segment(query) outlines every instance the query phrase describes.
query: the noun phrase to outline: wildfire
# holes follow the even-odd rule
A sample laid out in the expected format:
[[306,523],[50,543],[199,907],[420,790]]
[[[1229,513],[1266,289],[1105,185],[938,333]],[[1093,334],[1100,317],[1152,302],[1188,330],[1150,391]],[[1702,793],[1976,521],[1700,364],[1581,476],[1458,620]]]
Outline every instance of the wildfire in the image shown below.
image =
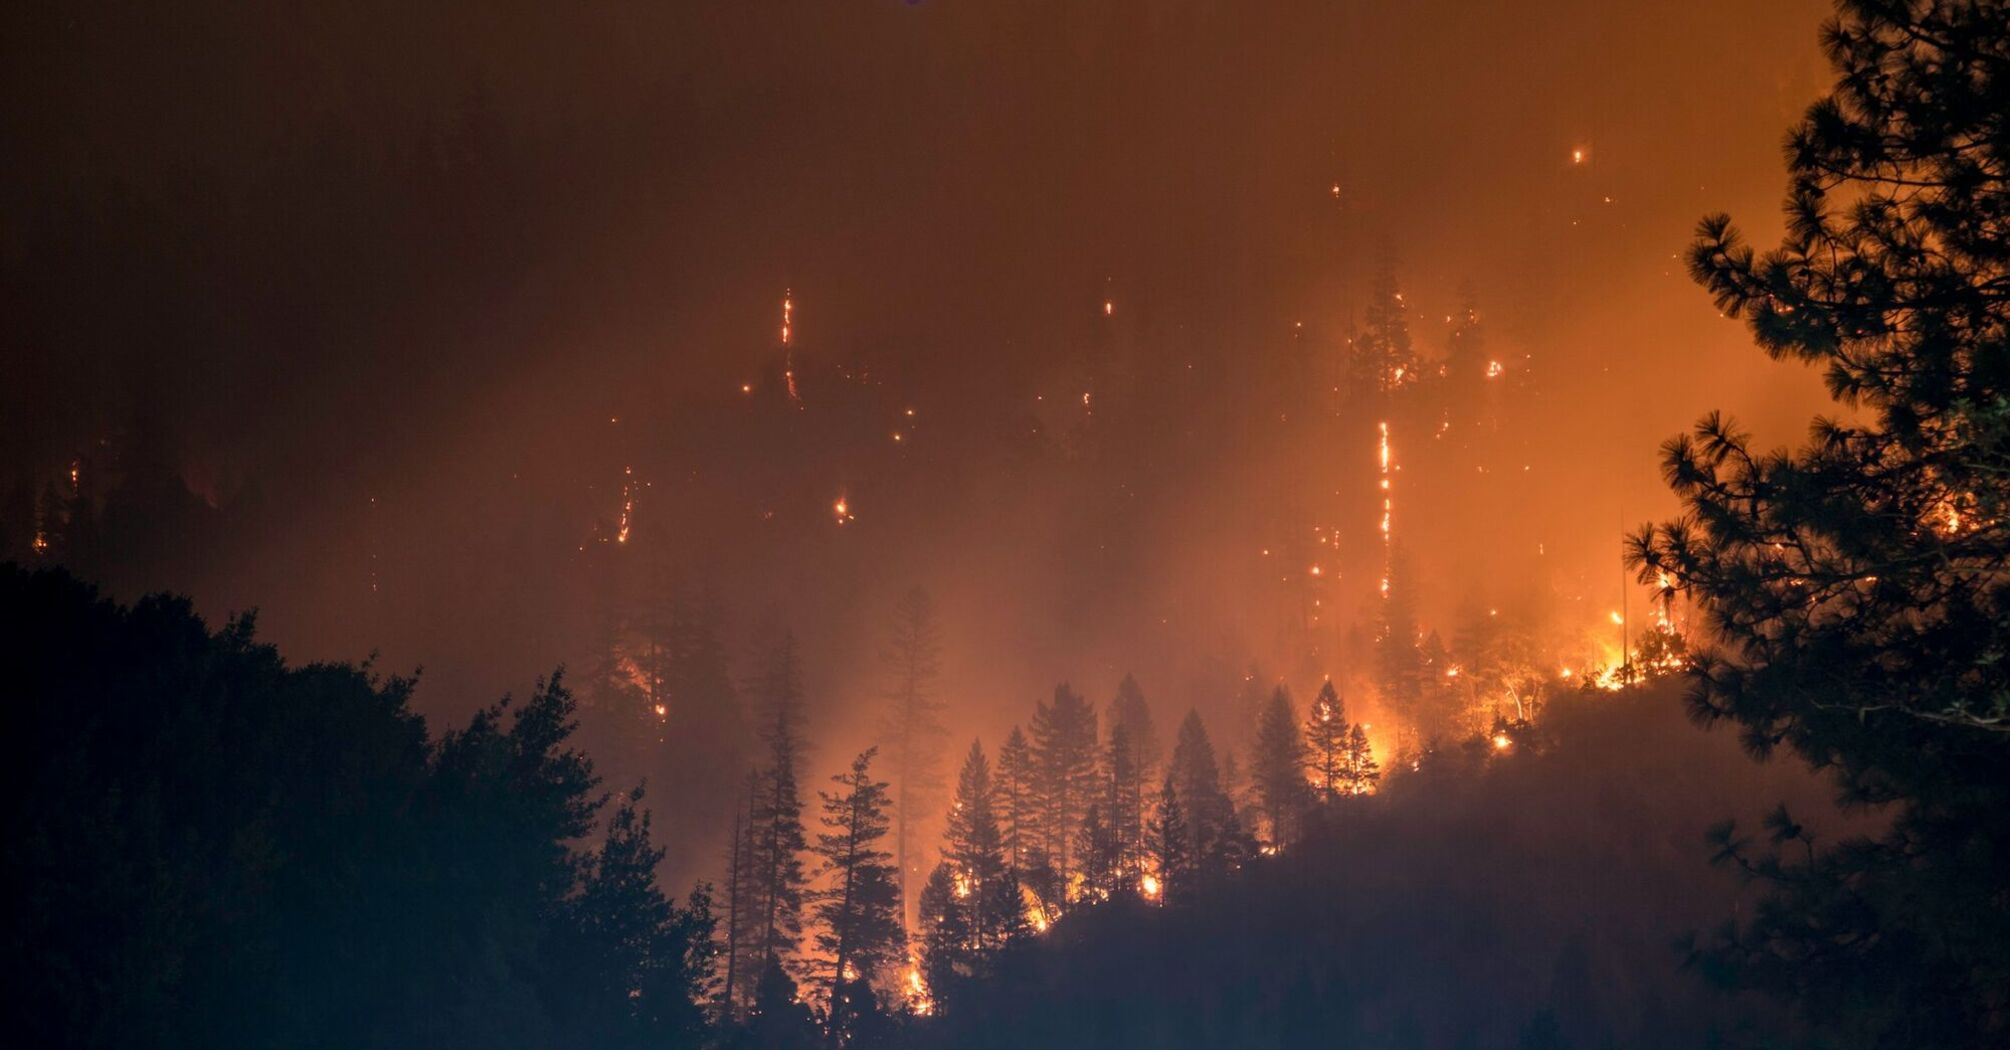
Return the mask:
[[622,489],[622,504],[615,539],[618,544],[626,544],[630,536],[634,503],[633,488],[633,466],[624,468],[624,479]]
[[1156,900],[1161,896],[1162,888],[1160,881],[1154,874],[1146,873],[1140,878],[1140,890],[1146,898]]
[[935,1006],[916,959],[910,957],[909,965],[903,976],[902,985],[903,996],[909,1010],[916,1015],[925,1016],[932,1014]]
[[1391,475],[1392,451],[1388,423],[1383,421],[1378,423],[1379,437],[1378,457],[1379,487],[1382,494],[1382,514],[1380,522],[1380,530],[1384,544],[1385,570],[1380,582],[1380,595],[1386,599],[1389,594],[1388,564],[1392,539],[1393,499]]
[[793,346],[792,342],[793,322],[793,310],[792,289],[785,290],[780,333],[784,354],[784,376],[789,399],[799,408],[803,407],[796,379],[796,374],[793,364]]

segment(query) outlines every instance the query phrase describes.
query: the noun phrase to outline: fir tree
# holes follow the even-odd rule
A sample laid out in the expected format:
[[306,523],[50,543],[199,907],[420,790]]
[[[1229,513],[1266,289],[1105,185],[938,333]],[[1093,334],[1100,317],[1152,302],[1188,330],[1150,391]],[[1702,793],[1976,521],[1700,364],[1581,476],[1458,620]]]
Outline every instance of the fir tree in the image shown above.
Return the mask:
[[1150,829],[1150,847],[1161,899],[1168,904],[1183,899],[1190,885],[1194,869],[1194,857],[1189,826],[1172,776],[1168,775],[1163,782],[1156,811]]
[[1255,793],[1269,830],[1272,848],[1279,850],[1287,848],[1295,836],[1307,799],[1305,743],[1287,690],[1281,684],[1274,691],[1259,721],[1258,734],[1252,756],[1252,776]]
[[1039,815],[1044,847],[1062,887],[1062,897],[1068,896],[1073,870],[1070,853],[1086,808],[1096,796],[1097,716],[1094,707],[1065,684],[1056,686],[1051,704],[1038,704],[1033,724],[1033,755],[1038,777]]
[[1138,799],[1136,826],[1124,831],[1125,839],[1133,844],[1141,840],[1143,832],[1143,799],[1154,781],[1163,754],[1149,705],[1134,676],[1127,673],[1119,685],[1109,707],[1108,719],[1113,737],[1121,728],[1129,751],[1127,762],[1132,782],[1126,789],[1129,796]]
[[882,656],[887,682],[880,728],[894,786],[895,858],[902,901],[901,918],[905,929],[913,907],[909,886],[920,814],[936,802],[942,787],[940,764],[947,731],[941,720],[945,705],[937,693],[940,670],[940,642],[933,604],[926,590],[914,587],[896,605],[888,642]]
[[1104,776],[1105,788],[1101,802],[1101,816],[1106,828],[1112,855],[1109,860],[1114,886],[1124,889],[1134,889],[1143,858],[1144,815],[1143,780],[1136,772],[1137,750],[1131,745],[1128,728],[1119,722],[1112,726],[1104,757]]
[[1180,727],[1169,770],[1186,824],[1195,874],[1211,878],[1234,868],[1247,853],[1247,842],[1228,795],[1223,789],[1212,743],[1197,712],[1190,711]]
[[1000,826],[1008,866],[1017,874],[1023,876],[1029,869],[1029,848],[1040,839],[1035,794],[1036,776],[1032,752],[1021,730],[1014,726],[1000,751],[997,791]]
[[1310,763],[1321,802],[1329,805],[1343,788],[1342,778],[1349,736],[1343,703],[1332,682],[1329,678],[1323,683],[1309,710],[1305,730]]
[[2001,1044],[2010,1028],[2010,898],[2000,891],[2010,837],[2010,705],[2002,665],[2010,644],[2010,546],[2003,523],[2010,518],[2010,236],[2010,10],[1999,0],[1842,0],[1822,39],[1838,80],[1788,136],[1787,239],[1758,256],[1722,215],[1703,220],[1689,266],[1725,314],[1743,319],[1768,355],[1823,365],[1830,393],[1851,408],[1847,419],[1817,419],[1804,449],[1767,451],[1718,414],[1664,446],[1663,472],[1686,506],[1684,518],[1642,530],[1630,543],[1643,583],[1671,577],[1707,617],[1716,648],[1696,657],[1690,703],[1697,719],[1737,724],[1757,755],[1787,746],[1836,777],[1844,802],[1880,806],[1885,832],[1819,852],[1792,819],[1775,821],[1770,854],[1725,827],[1716,834],[1721,858],[1762,880],[1770,899],[1708,948],[1712,968],[1734,981],[1780,992],[1851,1045],[1938,1047]]
[[1380,252],[1366,307],[1363,327],[1354,334],[1349,359],[1350,393],[1357,401],[1383,407],[1395,391],[1417,380],[1417,362],[1407,322],[1407,309],[1397,278],[1395,253],[1393,247],[1385,243]]
[[932,995],[940,1002],[954,1002],[957,984],[977,972],[978,953],[972,947],[974,936],[970,928],[968,910],[960,906],[955,871],[946,858],[934,867],[919,897],[918,906],[922,943],[921,962],[925,981]]
[[845,986],[856,981],[870,985],[884,967],[901,959],[905,938],[899,919],[899,890],[890,855],[879,847],[890,829],[888,785],[871,777],[870,765],[877,749],[869,749],[856,757],[848,772],[831,777],[840,790],[819,792],[824,813],[816,847],[826,888],[815,894],[815,915],[820,927],[815,943],[830,961],[828,1026],[835,1036],[850,1027]]
[[756,966],[774,959],[785,966],[793,959],[800,939],[805,873],[801,854],[807,849],[797,777],[804,751],[802,695],[793,636],[784,630],[769,636],[759,657],[760,672],[753,691],[760,705],[759,733],[767,755],[749,817],[751,836],[751,873],[759,896],[758,911],[749,927]]
[[1345,794],[1358,796],[1372,793],[1380,779],[1380,769],[1363,726],[1357,722],[1349,730],[1341,772],[1341,782]]
[[987,759],[979,743],[974,740],[959,775],[956,793],[948,816],[945,840],[945,858],[953,870],[956,890],[952,906],[962,908],[969,949],[981,952],[997,948],[1023,929],[1024,919],[1018,879],[1006,862],[996,811],[996,793]]

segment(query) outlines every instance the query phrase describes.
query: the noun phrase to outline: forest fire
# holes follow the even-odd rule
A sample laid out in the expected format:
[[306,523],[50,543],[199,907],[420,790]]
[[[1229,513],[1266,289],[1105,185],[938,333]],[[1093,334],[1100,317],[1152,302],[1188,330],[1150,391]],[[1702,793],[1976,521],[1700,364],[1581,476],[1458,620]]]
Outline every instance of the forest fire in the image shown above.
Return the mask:
[[2010,0],[1705,0],[1684,4],[1479,0],[1447,12],[1405,4],[1007,3],[502,5],[481,15],[316,3],[289,15],[201,1],[7,9],[0,389],[0,656],[6,715],[12,1007],[21,1045],[793,1048],[1806,1046],[1959,1050],[2010,1044],[2010,698],[2001,673],[2010,636]]

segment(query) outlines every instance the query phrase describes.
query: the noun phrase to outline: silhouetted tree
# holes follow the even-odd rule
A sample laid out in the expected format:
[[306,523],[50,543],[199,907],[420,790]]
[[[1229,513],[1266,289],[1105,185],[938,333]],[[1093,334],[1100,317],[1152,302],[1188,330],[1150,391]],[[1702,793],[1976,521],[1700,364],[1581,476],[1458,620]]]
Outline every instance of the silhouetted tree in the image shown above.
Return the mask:
[[[1129,752],[1127,761],[1132,781],[1126,790],[1130,796],[1142,800],[1148,793],[1148,785],[1154,783],[1163,754],[1150,707],[1134,676],[1127,673],[1119,685],[1109,707],[1108,719],[1113,739],[1118,729],[1122,730]],[[1136,809],[1136,825],[1124,832],[1126,840],[1133,843],[1140,841],[1143,834],[1143,807],[1141,803]]]
[[648,819],[633,794],[607,814],[592,764],[571,744],[575,703],[556,674],[525,699],[485,706],[463,726],[431,741],[409,703],[413,683],[335,664],[289,668],[272,648],[256,643],[249,618],[211,633],[182,599],[152,598],[122,609],[63,574],[0,566],[0,661],[13,685],[0,736],[10,788],[0,875],[25,890],[9,899],[9,951],[37,962],[17,972],[0,995],[24,1045],[404,1046],[474,1041],[486,1046],[693,1046],[704,1037],[698,1004],[711,962],[711,907],[702,887],[680,908],[658,892]]
[[997,789],[1000,826],[1007,862],[1015,874],[1022,874],[1029,870],[1028,849],[1040,838],[1035,794],[1036,774],[1032,752],[1019,728],[1015,726],[1010,732],[1000,752]]
[[1347,795],[1361,795],[1371,793],[1380,779],[1380,769],[1363,725],[1356,722],[1349,730],[1347,745],[1342,766],[1341,782]]
[[1101,801],[1101,816],[1109,841],[1108,876],[1114,888],[1134,890],[1142,863],[1144,820],[1143,782],[1136,772],[1137,750],[1131,745],[1127,727],[1120,723],[1112,726],[1104,754],[1103,773],[1105,788]]
[[1170,774],[1163,782],[1150,831],[1150,846],[1162,900],[1169,903],[1183,900],[1190,889],[1195,864],[1189,825]]
[[1269,829],[1271,845],[1280,850],[1288,846],[1296,834],[1307,800],[1305,744],[1287,691],[1281,684],[1274,691],[1259,721],[1258,735],[1252,755],[1252,773],[1255,792]]
[[1024,929],[1024,910],[1018,878],[1006,861],[996,814],[996,795],[988,761],[979,743],[974,740],[958,777],[958,785],[947,821],[944,852],[955,878],[955,894],[949,906],[961,909],[970,950],[981,952],[996,949]]
[[786,967],[794,957],[800,941],[805,873],[801,854],[807,849],[797,774],[803,753],[803,701],[793,635],[780,629],[764,641],[753,691],[759,706],[759,732],[767,755],[750,813],[750,870],[759,900],[751,922],[742,922],[749,940],[749,958],[762,967],[771,958]]
[[1850,1046],[1946,1047],[2000,1044],[2010,1030],[2010,899],[2000,889],[2010,850],[2010,706],[2001,662],[2010,645],[2010,531],[2010,258],[2003,249],[2010,206],[2010,10],[1998,0],[1843,0],[1822,38],[1838,80],[1789,134],[1787,236],[1779,248],[1756,256],[1723,215],[1705,218],[1689,258],[1692,273],[1771,356],[1822,364],[1830,393],[1851,408],[1845,419],[1817,419],[1804,449],[1765,452],[1729,420],[1714,414],[1664,447],[1663,469],[1686,514],[1633,536],[1630,553],[1644,583],[1667,575],[1702,608],[1718,647],[1697,656],[1690,707],[1699,720],[1734,722],[1756,755],[1786,745],[1836,777],[1845,802],[1883,806],[1888,830],[1823,851],[1784,813],[1771,826],[1773,851],[1756,850],[1729,825],[1716,833],[1721,860],[1741,866],[1771,891],[1766,903],[1707,946],[1712,967],[1733,982],[1779,991]]
[[1071,852],[1085,809],[1097,795],[1097,716],[1094,707],[1064,683],[1055,688],[1052,702],[1038,704],[1033,723],[1033,756],[1038,777],[1039,817],[1045,849],[1066,896],[1073,871]]
[[1196,873],[1204,878],[1213,878],[1233,869],[1247,854],[1247,838],[1234,812],[1233,804],[1222,788],[1212,744],[1197,713],[1191,710],[1181,725],[1168,772],[1176,791],[1189,833],[1190,847]]
[[844,994],[847,983],[871,984],[884,967],[901,959],[906,940],[899,919],[899,890],[890,855],[879,847],[889,830],[887,783],[873,779],[869,767],[877,749],[869,749],[856,757],[847,773],[831,777],[841,790],[820,792],[824,831],[818,834],[816,852],[822,861],[820,875],[828,887],[814,894],[814,913],[820,928],[815,938],[818,947],[830,960],[828,1028],[839,1042],[853,1021],[846,1009],[862,1007],[857,996]]
[[1348,737],[1348,727],[1342,702],[1332,682],[1329,678],[1323,683],[1308,712],[1306,734],[1310,764],[1321,803],[1330,803],[1342,789],[1342,776]]

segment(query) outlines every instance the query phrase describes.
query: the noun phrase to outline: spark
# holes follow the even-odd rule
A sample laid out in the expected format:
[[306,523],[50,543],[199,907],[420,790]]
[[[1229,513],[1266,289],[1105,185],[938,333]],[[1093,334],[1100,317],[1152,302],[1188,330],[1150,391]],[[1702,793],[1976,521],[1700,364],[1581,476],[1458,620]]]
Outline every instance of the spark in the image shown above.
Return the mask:
[[848,500],[843,494],[833,501],[832,507],[837,525],[841,526],[854,520]]
[[1575,165],[1581,165],[1586,162],[1588,155],[1587,149],[1583,147],[1577,147],[1572,149],[1571,154],[1571,162]]
[[1140,889],[1144,896],[1150,899],[1156,899],[1160,897],[1162,889],[1159,879],[1154,874],[1146,873],[1140,878]]
[[1504,370],[1504,365],[1498,361],[1490,361],[1487,367],[1487,376],[1490,378],[1496,378],[1503,374]]
[[1113,315],[1113,302],[1106,299],[1103,303],[1103,312],[1106,317]]
[[1496,733],[1492,739],[1492,745],[1496,751],[1504,751],[1511,747],[1512,743],[1511,738],[1505,733]]

